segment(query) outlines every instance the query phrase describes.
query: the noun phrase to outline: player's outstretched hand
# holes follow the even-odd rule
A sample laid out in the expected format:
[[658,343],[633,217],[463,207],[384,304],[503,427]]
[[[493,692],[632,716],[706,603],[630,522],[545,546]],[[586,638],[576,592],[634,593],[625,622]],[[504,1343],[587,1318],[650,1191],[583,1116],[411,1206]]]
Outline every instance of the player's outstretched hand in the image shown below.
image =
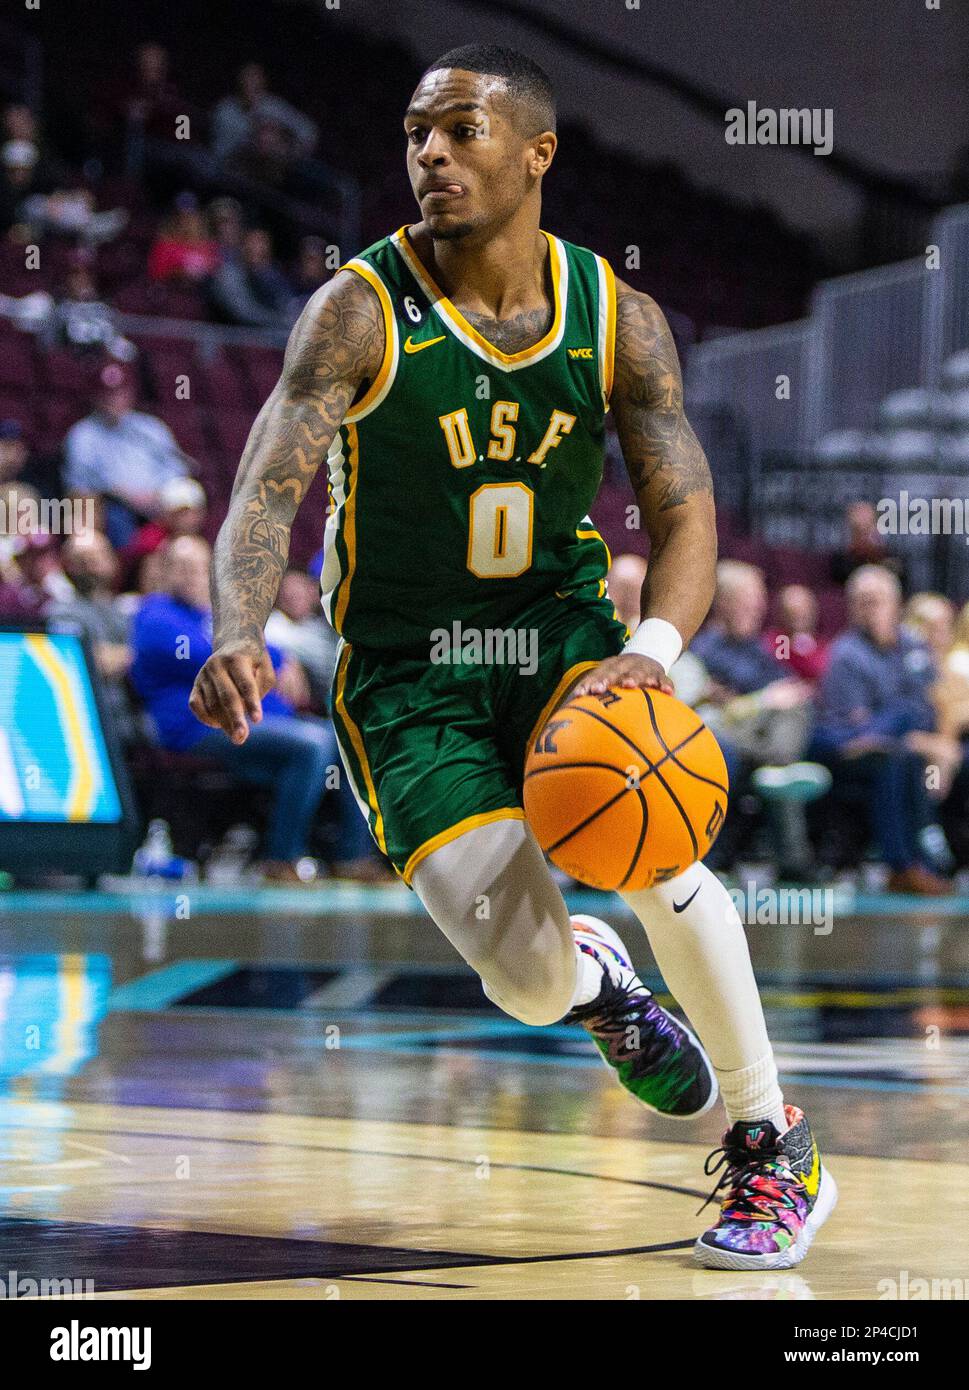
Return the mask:
[[234,743],[243,744],[248,736],[250,724],[260,722],[262,718],[261,698],[275,685],[275,676],[270,658],[264,646],[238,642],[228,644],[213,652],[197,675],[189,700],[189,706],[197,718],[206,725],[223,730]]
[[673,695],[673,686],[663,667],[653,659],[634,653],[628,653],[609,658],[583,676],[569,695],[601,694],[611,687],[638,688],[655,688]]

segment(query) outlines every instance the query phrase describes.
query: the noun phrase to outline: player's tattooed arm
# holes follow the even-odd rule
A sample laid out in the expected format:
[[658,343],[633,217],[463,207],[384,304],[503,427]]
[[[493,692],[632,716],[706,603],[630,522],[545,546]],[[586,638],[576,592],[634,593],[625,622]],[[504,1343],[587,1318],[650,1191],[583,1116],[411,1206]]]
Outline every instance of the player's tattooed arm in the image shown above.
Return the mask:
[[[657,617],[673,624],[687,644],[705,619],[714,593],[717,545],[712,479],[706,457],[684,413],[682,379],[675,345],[665,317],[651,297],[617,281],[617,323],[614,380],[611,400],[621,447],[650,543],[649,563],[641,603],[641,617]],[[614,658],[589,673],[576,687],[582,694],[621,684],[672,688],[658,662],[632,654]]]
[[611,399],[622,451],[650,541],[650,556],[642,616],[659,616],[674,624],[688,643],[706,616],[714,592],[717,545],[712,479],[706,457],[684,413],[681,371],[675,345],[665,317],[651,298],[621,283],[617,284],[617,326],[614,383]]
[[241,742],[248,734],[247,718],[256,723],[261,716],[261,699],[274,680],[263,634],[287,562],[292,522],[348,408],[362,385],[377,376],[384,351],[384,327],[379,301],[370,286],[354,272],[341,272],[315,293],[292,331],[279,381],[256,418],[238,469],[228,513],[215,544],[212,563],[213,653],[196,680],[189,704],[198,718]]

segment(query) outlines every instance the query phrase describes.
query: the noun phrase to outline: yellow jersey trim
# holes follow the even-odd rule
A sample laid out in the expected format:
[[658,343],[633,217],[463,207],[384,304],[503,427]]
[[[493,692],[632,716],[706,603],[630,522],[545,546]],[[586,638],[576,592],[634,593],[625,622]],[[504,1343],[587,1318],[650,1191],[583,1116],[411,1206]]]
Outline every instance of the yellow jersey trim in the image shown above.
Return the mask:
[[599,665],[599,661],[587,660],[576,663],[566,671],[557,684],[555,689],[533,726],[526,745],[525,752],[526,759],[541,729],[563,698],[570,685],[574,683],[579,676]]
[[548,331],[539,342],[516,353],[506,354],[485,339],[456,308],[421,262],[407,236],[408,223],[391,236],[391,240],[436,312],[463,344],[495,366],[512,369],[528,365],[544,357],[560,345],[564,329],[568,281],[568,265],[565,251],[553,235],[543,230],[548,246],[554,305],[553,322]]
[[333,619],[333,626],[336,632],[341,635],[356,563],[356,498],[359,461],[359,437],[355,424],[347,424],[346,429],[348,452],[346,462],[347,472],[345,501],[343,507],[343,524],[341,532],[347,554],[347,569],[338,582],[339,588]]
[[576,530],[576,538],[595,538],[602,544],[606,552],[607,570],[611,568],[612,564],[612,558],[610,550],[607,543],[598,530],[591,526],[582,527],[581,524]]
[[411,854],[406,862],[402,875],[404,882],[411,887],[411,877],[418,866],[428,855],[466,832],[483,825],[502,819],[525,820],[524,811],[519,807],[507,807],[489,812],[472,815],[433,836],[422,844]]
[[599,362],[604,404],[608,411],[614,379],[617,309],[616,281],[612,268],[605,259],[596,255],[599,280]]
[[344,423],[358,421],[375,409],[385,398],[395,378],[399,357],[399,347],[396,320],[390,295],[381,277],[367,262],[354,258],[339,269],[352,271],[359,275],[374,289],[380,303],[384,322],[385,343],[383,357],[379,371],[362,398],[348,409],[344,416]]
[[334,710],[345,728],[364,776],[367,804],[374,816],[373,834],[382,852],[387,853],[383,818],[378,803],[369,763],[360,730],[348,713],[345,700],[345,687],[347,667],[352,648],[350,644],[346,644],[339,656],[335,678]]

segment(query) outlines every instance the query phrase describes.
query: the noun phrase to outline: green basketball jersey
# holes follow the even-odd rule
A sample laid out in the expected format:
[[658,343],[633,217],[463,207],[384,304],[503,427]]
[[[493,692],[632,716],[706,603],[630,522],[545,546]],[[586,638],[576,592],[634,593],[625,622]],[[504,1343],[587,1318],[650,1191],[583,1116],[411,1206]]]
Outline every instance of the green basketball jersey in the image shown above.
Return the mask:
[[384,314],[386,350],[379,374],[348,412],[327,458],[330,506],[326,524],[322,584],[324,608],[333,626],[349,643],[384,650],[427,649],[433,629],[451,629],[454,622],[481,630],[514,625],[515,614],[543,595],[586,589],[602,594],[610,555],[587,515],[601,481],[605,417],[611,385],[615,334],[615,282],[603,258],[546,233],[555,303],[552,325],[541,341],[523,351],[506,355],[486,341],[443,294],[419,260],[403,228],[347,263],[377,292]]

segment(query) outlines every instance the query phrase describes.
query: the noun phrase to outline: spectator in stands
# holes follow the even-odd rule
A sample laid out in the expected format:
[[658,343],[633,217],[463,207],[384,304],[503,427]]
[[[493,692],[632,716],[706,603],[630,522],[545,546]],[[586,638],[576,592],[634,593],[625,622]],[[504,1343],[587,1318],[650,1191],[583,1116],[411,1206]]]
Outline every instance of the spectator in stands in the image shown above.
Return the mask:
[[22,507],[40,503],[40,497],[35,489],[21,481],[0,482],[0,618],[19,620],[33,619],[39,616],[47,596],[28,585],[17,559],[24,546],[24,535],[21,529]]
[[774,833],[781,877],[800,878],[807,872],[812,859],[804,813],[804,803],[824,793],[830,784],[830,775],[815,763],[801,761],[809,740],[813,714],[811,684],[797,677],[781,675],[775,656],[763,647],[763,628],[768,596],[761,571],[755,566],[727,559],[719,564],[712,622],[693,640],[690,651],[702,661],[710,678],[699,710],[716,736],[743,758],[748,766],[741,771],[731,767],[731,781],[737,791],[749,767],[755,769],[751,783],[767,803],[768,814]]
[[335,661],[337,637],[321,612],[319,586],[306,572],[289,569],[281,581],[275,608],[266,625],[266,638],[283,652],[299,661],[309,678],[313,708],[320,712],[327,708]]
[[969,677],[969,602],[961,609],[954,623],[953,640],[946,658],[946,668],[961,675]]
[[107,536],[98,531],[87,531],[66,540],[61,550],[61,564],[75,591],[71,597],[53,600],[47,606],[46,615],[52,622],[79,630],[89,639],[99,674],[103,679],[102,689],[122,737],[129,738],[134,724],[125,681],[132,659],[132,652],[129,643],[129,618],[114,592],[118,574],[118,562]]
[[300,242],[298,258],[291,277],[291,286],[292,296],[289,307],[289,316],[294,322],[312,295],[329,277],[331,272],[326,262],[327,248],[325,241],[318,236],[306,236]]
[[[963,607],[954,623],[952,643],[942,657],[941,673],[933,689],[933,699],[937,713],[939,732],[959,742],[962,752],[962,765],[956,776],[952,793],[941,810],[940,818],[947,840],[960,867],[969,866],[969,794],[965,790],[966,780],[969,776],[969,603]],[[941,636],[941,624],[936,624],[934,632],[936,644]]]
[[229,197],[220,197],[212,201],[205,211],[211,235],[215,240],[220,250],[220,262],[240,254],[245,225],[241,205],[236,199]]
[[20,577],[21,594],[25,603],[33,610],[39,613],[52,601],[65,601],[74,595],[73,586],[62,568],[56,538],[44,531],[34,531],[19,538],[16,550],[16,564]]
[[[647,570],[647,560],[634,552],[616,556],[607,575],[607,590],[617,615],[630,631],[634,631],[640,621],[641,596]],[[707,674],[702,662],[692,651],[684,651],[669,672],[677,697],[692,706],[700,699],[708,683]]]
[[158,139],[173,141],[176,137],[175,123],[178,116],[186,114],[188,110],[185,99],[170,77],[170,61],[168,51],[155,41],[141,44],[136,51],[134,73],[118,96],[118,114],[141,128],[144,133]]
[[179,535],[201,535],[207,517],[207,501],[205,491],[196,479],[178,476],[165,483],[159,493],[159,506],[156,518],[145,523],[124,548],[120,557],[123,576],[126,582],[138,571],[144,559]]
[[247,271],[250,285],[257,301],[283,325],[289,325],[292,287],[275,260],[270,234],[262,228],[253,228],[246,232],[242,246],[242,258]]
[[763,643],[765,648],[780,663],[785,672],[807,681],[815,682],[824,671],[828,656],[828,646],[817,638],[818,607],[816,598],[812,591],[804,585],[792,584],[781,590],[777,599],[778,623],[764,633]]
[[904,628],[924,644],[932,654],[936,671],[941,674],[954,641],[955,623],[955,611],[953,603],[941,594],[929,592],[920,592],[910,597],[903,608],[901,618]]
[[28,106],[18,103],[13,103],[4,108],[2,119],[3,131],[3,141],[24,140],[39,146],[36,118]]
[[93,195],[85,188],[52,187],[53,180],[41,163],[38,147],[29,140],[9,140],[0,151],[0,231],[20,242],[40,239],[49,234],[77,237],[92,247],[111,240],[128,224],[128,213],[124,208],[96,211]]
[[0,484],[16,483],[27,489],[36,489],[39,495],[43,494],[52,481],[49,466],[29,449],[21,422],[14,418],[0,419]]
[[273,128],[279,131],[290,160],[311,155],[316,145],[317,131],[315,123],[283,99],[268,92],[265,71],[259,63],[247,63],[238,73],[236,94],[228,96],[219,102],[213,114],[211,149],[216,159],[224,163],[238,161],[254,146],[259,128]]
[[25,511],[30,522],[29,508],[37,508],[33,516],[38,516],[41,499],[38,489],[20,479],[15,478],[7,480],[0,479],[0,579],[16,588],[22,584],[23,577],[17,564],[17,556],[22,546]]
[[210,231],[206,218],[200,210],[195,193],[183,192],[176,197],[173,213],[163,225],[148,257],[148,274],[153,280],[177,284],[197,284],[204,281],[216,271],[221,259],[220,250]]
[[24,583],[20,576],[0,578],[0,619],[15,622],[28,622],[41,619],[45,602],[37,593]]
[[217,758],[240,782],[271,786],[275,792],[265,842],[264,877],[271,881],[297,884],[305,879],[296,866],[306,855],[309,833],[324,793],[339,779],[337,792],[340,821],[339,871],[358,877],[372,876],[374,863],[369,834],[346,784],[331,724],[323,719],[295,717],[290,694],[299,668],[274,647],[269,648],[278,683],[263,699],[263,719],[251,727],[247,740],[239,746],[197,721],[187,703],[197,673],[211,652],[211,616],[209,582],[210,547],[198,537],[180,536],[166,548],[166,591],[145,597],[134,619],[132,680],[153,720],[162,746],[175,751],[191,750]]
[[239,258],[225,259],[209,282],[208,290],[210,302],[217,316],[228,323],[256,327],[288,328],[292,321],[290,309],[291,293],[290,286],[273,260],[272,247],[268,233],[262,229],[249,229],[244,234]]
[[93,256],[89,248],[78,248],[72,252],[60,299],[50,298],[47,315],[38,318],[34,329],[39,344],[45,351],[66,348],[78,354],[106,353],[118,361],[131,362],[137,357],[137,349],[119,332],[115,311],[101,298],[93,272]]
[[35,147],[38,153],[37,164],[37,176],[40,181],[52,188],[69,182],[69,174],[62,162],[51,152],[40,130],[36,116],[26,104],[15,103],[5,108],[3,115],[3,142],[16,141],[26,142]]
[[929,830],[935,818],[926,775],[927,764],[948,770],[950,780],[962,758],[952,740],[938,734],[930,693],[936,674],[931,653],[925,645],[901,626],[901,586],[896,574],[882,566],[866,565],[853,572],[846,586],[850,627],[833,642],[829,665],[819,687],[820,705],[814,748],[831,765],[839,794],[864,793],[883,858],[891,870],[890,887],[895,891],[930,894],[951,892],[951,884],[939,874]]
[[875,564],[883,566],[897,575],[904,591],[906,584],[907,568],[903,557],[892,555],[884,537],[878,530],[876,508],[868,501],[860,500],[850,503],[845,512],[845,519],[848,535],[845,549],[833,553],[830,564],[830,573],[833,583],[844,585],[852,573],[863,565]]
[[160,505],[160,492],[166,481],[188,475],[187,460],[168,427],[162,421],[134,409],[135,393],[131,373],[119,364],[110,363],[100,373],[94,412],[70,427],[65,439],[64,483],[71,493],[105,498],[106,531],[114,547],[120,548],[129,542],[142,522],[156,515]]

